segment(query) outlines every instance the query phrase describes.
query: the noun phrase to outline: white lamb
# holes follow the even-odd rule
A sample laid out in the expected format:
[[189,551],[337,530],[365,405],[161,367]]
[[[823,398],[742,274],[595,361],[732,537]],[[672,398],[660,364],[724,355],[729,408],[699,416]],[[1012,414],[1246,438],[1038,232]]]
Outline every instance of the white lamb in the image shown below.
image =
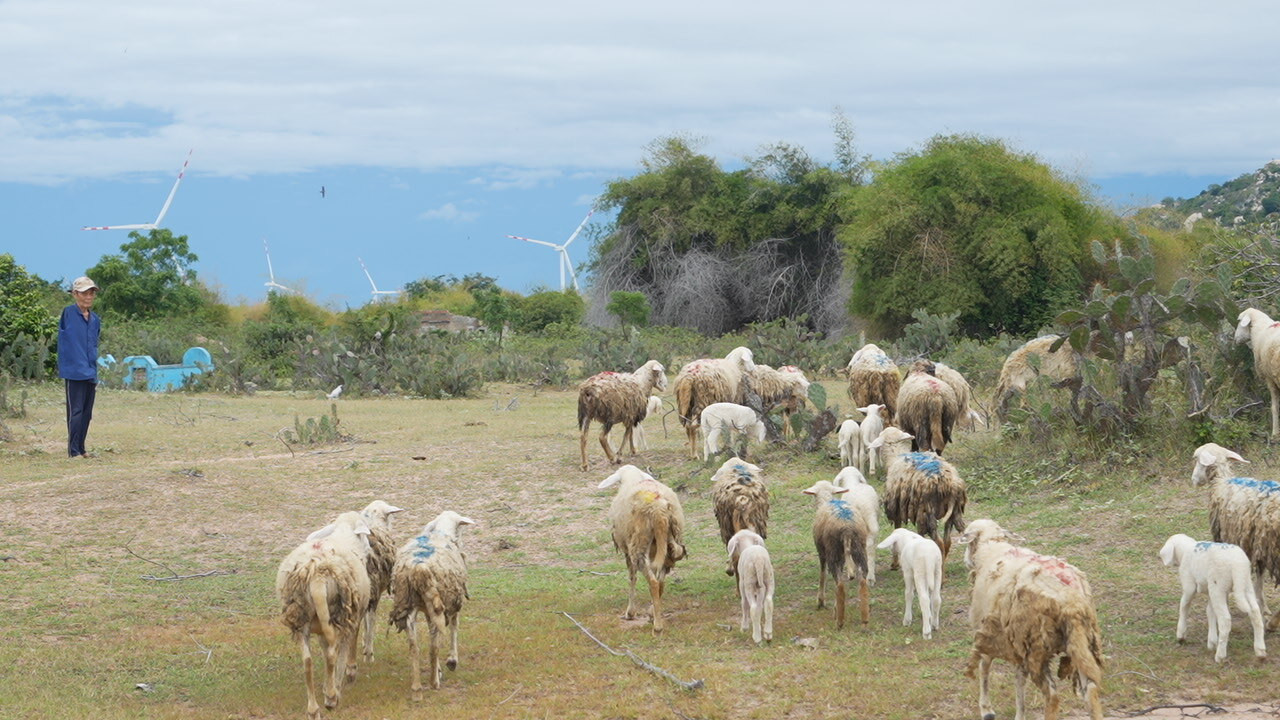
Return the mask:
[[1207,592],[1208,648],[1215,651],[1215,662],[1221,662],[1226,658],[1231,619],[1226,597],[1230,593],[1239,609],[1249,616],[1254,631],[1254,652],[1257,658],[1266,658],[1263,619],[1251,579],[1252,570],[1249,558],[1239,546],[1227,543],[1199,542],[1184,534],[1175,534],[1168,539],[1159,554],[1164,565],[1178,567],[1182,590],[1176,634],[1178,642],[1184,642],[1186,631],[1186,611],[1191,600],[1200,592]]
[[909,626],[913,620],[912,603],[913,595],[918,594],[924,638],[931,639],[933,631],[939,629],[942,573],[942,554],[936,543],[906,528],[897,528],[877,548],[889,549],[898,555],[904,582],[905,607],[902,625]]
[[841,423],[837,435],[841,466],[849,466],[860,465],[857,461],[860,448],[860,425],[856,420],[848,419]]
[[[732,448],[734,436],[739,435],[746,440],[754,439],[758,442],[765,441],[765,427],[763,422],[754,410],[745,406],[733,403],[722,402],[712,404],[703,409],[700,418],[700,429],[703,436],[703,461],[720,451],[722,435]],[[743,458],[746,457],[744,446]]]
[[859,409],[865,416],[859,427],[860,440],[858,446],[858,452],[855,464],[864,474],[875,476],[877,472],[877,459],[879,452],[870,448],[871,443],[878,437],[885,427],[885,423],[883,415],[884,405],[873,403]]
[[[649,450],[650,448],[643,427],[643,423],[635,424],[633,435],[637,449],[642,450]],[[645,419],[652,417],[662,411],[662,400],[659,396],[651,395],[648,400],[646,411]]]
[[867,580],[869,585],[874,586],[876,581],[874,548],[878,539],[878,512],[880,500],[874,488],[868,484],[866,479],[856,467],[845,467],[832,479],[832,485],[849,491],[841,498],[854,507],[859,516],[865,520],[867,532],[866,539]]
[[736,572],[742,607],[741,630],[745,631],[750,623],[753,641],[758,645],[764,642],[771,642],[773,633],[773,597],[775,590],[774,572],[768,552],[760,535],[748,529],[738,531],[729,541],[727,550],[730,557],[739,554]]

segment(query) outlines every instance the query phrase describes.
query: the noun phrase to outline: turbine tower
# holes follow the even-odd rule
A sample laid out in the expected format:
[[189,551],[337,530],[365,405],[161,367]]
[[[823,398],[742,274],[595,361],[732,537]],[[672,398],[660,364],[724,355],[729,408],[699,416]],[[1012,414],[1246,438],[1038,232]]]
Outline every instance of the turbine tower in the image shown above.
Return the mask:
[[562,292],[565,288],[565,274],[567,269],[574,290],[578,291],[578,285],[571,261],[567,252],[567,248],[580,233],[589,221],[594,212],[593,208],[576,229],[563,244],[558,244],[515,235],[508,235],[508,237],[515,239],[538,244],[553,248],[559,253],[560,288]]
[[269,274],[269,281],[263,284],[269,289],[267,294],[270,294],[275,288],[286,292],[296,292],[294,290],[276,282],[270,257],[268,244],[266,238],[263,238],[264,248],[266,256]]

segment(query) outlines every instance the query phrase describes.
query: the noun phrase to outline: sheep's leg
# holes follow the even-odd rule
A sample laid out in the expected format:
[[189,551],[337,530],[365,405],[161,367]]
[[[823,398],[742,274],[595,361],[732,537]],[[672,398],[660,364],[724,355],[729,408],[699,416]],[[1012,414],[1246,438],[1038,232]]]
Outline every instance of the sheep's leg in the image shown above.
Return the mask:
[[647,578],[650,588],[652,604],[653,622],[653,633],[656,635],[662,633],[665,628],[665,623],[662,615],[661,602],[661,597],[663,590],[663,582],[652,575],[647,573]]
[[696,459],[699,457],[697,447],[697,438],[699,430],[699,425],[692,423],[686,426],[686,432],[689,449],[689,458]]
[[650,450],[642,424],[637,424],[634,428],[634,438],[636,441],[636,445],[642,450]]
[[416,617],[418,613],[417,608],[410,611],[406,623],[406,627],[411,663],[411,690],[415,693],[421,692],[420,656],[418,642],[418,634],[416,628]]
[[366,663],[371,664],[374,660],[373,637],[375,630],[376,610],[372,609],[365,612],[363,624],[364,644],[364,659]]
[[345,679],[346,684],[351,684],[356,680],[358,668],[358,656],[360,637],[359,632],[364,623],[363,617],[353,625],[352,630],[343,640],[343,648],[344,658],[343,662]]
[[440,688],[443,673],[440,661],[440,645],[444,640],[444,635],[446,631],[443,614],[428,614],[429,638],[429,669],[431,673],[431,685],[434,690]]
[[1271,411],[1272,431],[1271,435],[1272,439],[1280,439],[1280,387],[1270,381],[1268,383],[1271,399]]
[[982,654],[979,658],[978,676],[979,684],[979,707],[981,720],[995,720],[995,714],[990,701],[989,689],[990,679],[990,667],[994,658]]
[[456,670],[458,663],[458,644],[459,618],[456,613],[447,623],[450,635],[450,653],[446,660],[446,667],[452,671]]
[[303,663],[304,679],[307,690],[307,713],[309,718],[318,718],[320,713],[319,705],[315,698],[315,686],[313,672],[313,661],[309,641],[309,634],[305,629],[299,636],[301,654]]
[[773,595],[771,591],[767,591],[764,600],[764,621],[763,636],[766,643],[771,643],[773,635],[773,612],[774,606]]
[[704,427],[699,428],[704,436],[702,458],[705,462],[713,455],[718,453],[719,445],[720,430],[717,426],[710,429]]
[[846,591],[846,581],[837,579],[836,584],[836,613],[837,629],[843,628],[845,617]]
[[741,578],[735,585],[739,594],[742,613],[740,623],[740,631],[747,631],[749,621],[752,622],[751,617],[751,612],[750,603],[747,592],[745,592],[741,586]]
[[600,435],[600,443],[605,452],[609,463],[612,464],[618,463],[610,443],[608,435],[611,428],[611,426],[605,425]]
[[581,468],[584,472],[588,469],[587,454],[587,447],[590,422],[586,421],[581,428],[580,439]]
[[915,591],[913,578],[907,577],[908,573],[904,571],[904,592],[905,608],[902,623],[904,627],[910,626],[913,619],[912,603],[914,598]]
[[623,447],[627,448],[629,455],[634,456],[636,452],[634,432],[634,426],[624,424],[624,435],[619,447],[619,454],[623,453]]
[[871,586],[875,586],[876,582],[876,576],[875,569],[876,561],[875,557],[876,543],[876,538],[869,534],[866,544],[866,548],[865,553],[867,560],[868,571],[867,576],[867,581]]
[[864,577],[860,578],[859,589],[860,616],[861,622],[864,627],[869,624],[869,591],[867,579]]
[[332,627],[324,623],[321,627],[321,645],[326,659],[326,671],[324,685],[325,707],[331,709],[337,706],[339,699],[340,687],[337,682],[338,670],[338,664],[343,653]]
[[1237,607],[1248,615],[1253,629],[1253,646],[1256,658],[1266,658],[1266,653],[1264,635],[1265,629],[1262,616],[1255,600],[1251,597],[1250,588],[1242,588],[1237,585],[1234,589],[1234,597]]
[[636,569],[629,564],[629,594],[627,607],[622,619],[630,620],[634,619],[636,615],[634,607],[635,603]]
[[821,549],[819,549],[820,568],[819,585],[817,600],[817,608],[822,609],[825,604],[825,588],[827,575],[826,568],[821,556]]
[[1215,662],[1221,662],[1225,659],[1227,651],[1227,644],[1231,623],[1229,611],[1226,602],[1225,593],[1216,591],[1221,589],[1211,587],[1207,604],[1208,639],[1207,644],[1208,649],[1215,651]]
[[1184,586],[1179,605],[1179,615],[1176,630],[1176,638],[1179,643],[1185,643],[1186,625],[1186,613],[1191,600],[1195,594],[1194,585],[1190,589]]
[[763,606],[759,598],[753,596],[750,605],[750,618],[752,633],[752,639],[757,646],[763,643],[763,632],[762,627],[763,617]]
[[1014,720],[1023,720],[1025,714],[1026,702],[1026,685],[1028,677],[1028,673],[1020,667],[1016,669],[1015,678],[1015,715]]
[[[1058,720],[1059,714],[1060,697],[1057,691],[1056,681],[1051,670],[1045,669],[1045,676],[1044,692],[1045,702],[1045,720]],[[1014,720],[1022,720],[1021,714]]]
[[940,610],[941,598],[941,580],[942,572],[940,566],[934,576],[930,581],[930,604],[932,612],[933,623],[932,626],[935,631],[940,629],[940,624],[941,614]]

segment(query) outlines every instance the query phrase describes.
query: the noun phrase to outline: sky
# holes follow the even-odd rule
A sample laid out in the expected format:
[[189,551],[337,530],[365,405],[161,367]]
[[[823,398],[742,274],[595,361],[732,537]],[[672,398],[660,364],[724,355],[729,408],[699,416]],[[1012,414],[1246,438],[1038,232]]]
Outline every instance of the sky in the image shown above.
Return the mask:
[[[1274,7],[1263,1],[1076,2],[1056,7],[1022,1],[879,3],[848,2],[748,3],[735,2],[547,3],[243,0],[203,3],[139,0],[0,0],[0,249],[45,279],[72,279],[127,241],[127,231],[80,231],[82,226],[153,222],[190,150],[190,165],[162,225],[189,239],[199,275],[231,302],[260,302],[268,279],[263,240],[269,241],[276,280],[336,309],[368,303],[371,289],[355,258],[362,257],[379,289],[394,289],[417,278],[480,272],[519,292],[560,285],[554,250],[509,238],[508,233],[563,243],[610,181],[637,174],[647,144],[676,133],[702,139],[700,148],[730,169],[775,141],[802,146],[821,163],[833,158],[832,116],[838,107],[854,125],[860,150],[882,161],[917,149],[936,134],[973,133],[996,137],[1097,188],[1099,197],[1122,208],[1190,195],[1280,157],[1280,68]],[[609,213],[598,213],[569,251],[575,265],[587,261],[592,240],[608,230]]]

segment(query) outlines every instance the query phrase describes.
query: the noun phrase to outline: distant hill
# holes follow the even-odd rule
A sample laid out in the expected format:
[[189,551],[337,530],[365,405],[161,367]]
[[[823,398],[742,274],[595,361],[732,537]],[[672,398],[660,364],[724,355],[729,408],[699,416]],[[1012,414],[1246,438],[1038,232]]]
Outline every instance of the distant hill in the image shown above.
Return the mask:
[[1280,220],[1280,160],[1273,160],[1255,172],[1244,174],[1224,184],[1214,184],[1194,197],[1187,199],[1166,198],[1160,205],[1188,216],[1199,212],[1203,217],[1216,219],[1223,226],[1249,225]]

